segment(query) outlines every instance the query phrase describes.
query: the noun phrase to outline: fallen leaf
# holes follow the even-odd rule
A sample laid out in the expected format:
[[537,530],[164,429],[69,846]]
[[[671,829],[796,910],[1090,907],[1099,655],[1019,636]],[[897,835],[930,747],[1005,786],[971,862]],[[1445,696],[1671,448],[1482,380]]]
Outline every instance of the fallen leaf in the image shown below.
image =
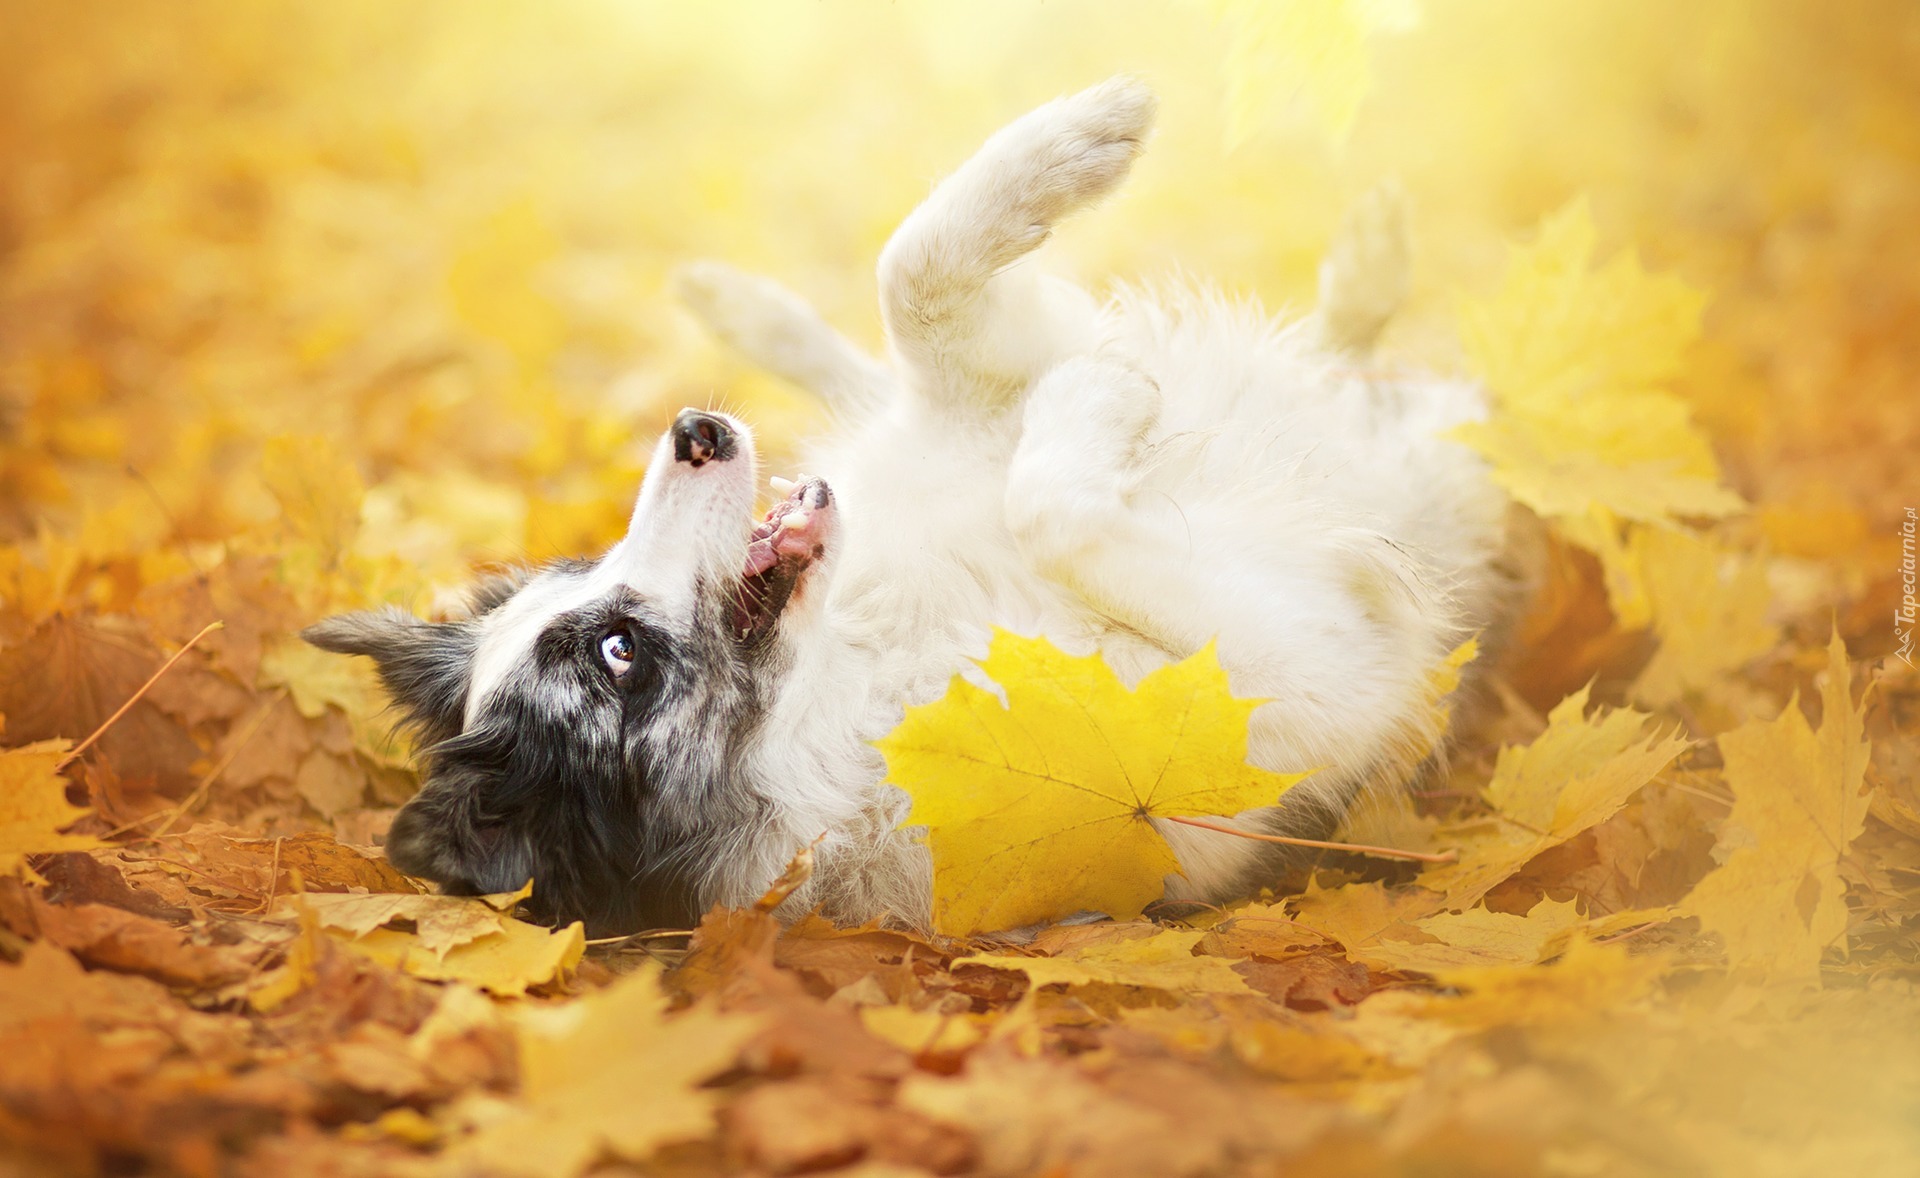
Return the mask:
[[1442,908],[1444,897],[1421,889],[1394,890],[1379,883],[1350,884],[1334,889],[1322,889],[1314,882],[1288,906],[1297,925],[1336,942],[1357,955],[1384,938],[1418,940],[1422,935],[1413,922]]
[[1781,630],[1768,619],[1774,599],[1763,560],[1701,537],[1668,528],[1636,528],[1631,541],[1631,564],[1645,590],[1660,645],[1635,685],[1634,696],[1646,704],[1663,707],[1717,686],[1730,675],[1777,646]]
[[1530,963],[1469,966],[1435,971],[1438,980],[1463,992],[1458,996],[1431,996],[1419,1000],[1426,1015],[1441,1022],[1474,1029],[1602,1023],[1638,1005],[1651,995],[1666,965],[1657,957],[1635,957],[1622,945],[1600,945],[1576,937],[1559,959],[1543,967]]
[[64,760],[71,746],[67,740],[46,740],[14,749],[0,750],[0,874],[16,874],[26,870],[28,855],[94,848],[100,841],[90,836],[66,834],[60,832],[91,812],[66,801],[67,780],[54,770]]
[[193,942],[186,931],[162,921],[98,903],[66,905],[45,903],[35,896],[33,905],[34,935],[67,950],[89,966],[143,975],[170,985],[211,989],[240,980],[251,973],[261,955],[261,947],[200,944]]
[[1493,778],[1482,793],[1497,817],[1463,846],[1458,861],[1425,869],[1418,880],[1421,887],[1444,894],[1446,908],[1467,909],[1536,855],[1611,817],[1626,801],[1688,746],[1683,737],[1649,734],[1649,716],[1631,709],[1599,710],[1587,716],[1587,688],[1561,702],[1549,715],[1549,728],[1528,746],[1501,749]]
[[1090,909],[1130,921],[1162,893],[1164,878],[1179,871],[1178,861],[1149,819],[1162,815],[1230,815],[1275,802],[1301,775],[1276,775],[1245,764],[1248,718],[1261,701],[1233,699],[1211,645],[1184,662],[1154,671],[1128,692],[1099,656],[1069,657],[1044,640],[998,632],[981,669],[1006,691],[1007,705],[957,675],[940,701],[910,709],[901,725],[880,744],[892,780],[914,798],[908,822],[926,825],[934,864],[934,923],[949,936],[1030,924]]
[[1844,944],[1848,918],[1837,864],[1862,829],[1870,800],[1863,783],[1870,748],[1863,736],[1863,711],[1852,700],[1846,650],[1837,632],[1829,643],[1819,730],[1812,729],[1794,697],[1774,721],[1752,722],[1718,738],[1735,801],[1719,840],[1725,861],[1702,880],[1680,906],[1724,941],[1731,966],[1802,984],[1818,984],[1821,956],[1831,947]]
[[1720,517],[1742,510],[1745,502],[1720,484],[1719,467],[1707,438],[1692,424],[1688,403],[1656,387],[1680,373],[1685,352],[1697,335],[1705,297],[1674,277],[1649,275],[1632,256],[1618,256],[1602,267],[1593,266],[1595,230],[1585,202],[1576,200],[1545,221],[1533,246],[1512,252],[1502,286],[1489,298],[1463,300],[1459,314],[1463,343],[1497,403],[1488,420],[1461,425],[1452,434],[1488,457],[1496,481],[1538,514],[1587,526],[1596,517],[1672,524],[1684,517]]
[[759,1020],[698,1007],[670,1016],[657,969],[642,969],[607,988],[561,1006],[523,1008],[515,1017],[521,1080],[517,1098],[447,1152],[446,1165],[452,1171],[572,1176],[605,1156],[643,1162],[660,1144],[709,1134],[714,1126],[717,1096],[699,1085],[733,1064],[745,1042],[759,1029]]
[[1434,940],[1421,943],[1382,939],[1355,951],[1363,960],[1383,968],[1434,973],[1473,966],[1506,963],[1532,964],[1542,960],[1565,942],[1568,934],[1582,923],[1574,901],[1557,902],[1543,899],[1525,916],[1476,908],[1460,913],[1441,913],[1415,921],[1414,927]]
[[161,663],[161,656],[144,630],[128,619],[55,615],[18,642],[0,649],[0,712],[6,715],[9,741],[34,742],[60,737],[77,743],[89,736],[124,704],[134,700],[124,715],[104,731],[89,756],[105,756],[124,779],[155,778],[163,788],[181,787],[195,779],[190,767],[204,755],[198,744],[149,699],[133,700],[136,692]]
[[1207,935],[1203,932],[1168,929],[1146,937],[1089,945],[1056,957],[1031,957],[1006,954],[978,954],[954,959],[952,966],[976,965],[1025,973],[1034,987],[1056,984],[1079,985],[1102,983],[1120,986],[1154,988],[1186,994],[1256,994],[1228,960],[1195,955],[1193,949]]
[[584,927],[578,921],[559,929],[550,929],[507,918],[497,930],[438,953],[413,934],[390,928],[377,928],[361,936],[340,939],[347,948],[374,961],[427,980],[468,983],[503,997],[519,997],[535,986],[554,982],[581,962],[585,948]]
[[915,1009],[900,1005],[863,1006],[859,1010],[860,1020],[869,1032],[914,1056],[957,1056],[982,1041],[986,1035],[980,1025],[962,1015],[929,1009]]
[[1365,966],[1329,953],[1306,953],[1293,955],[1281,961],[1245,961],[1234,966],[1252,987],[1274,1001],[1298,1010],[1332,1009],[1352,1006],[1362,1001],[1373,989],[1370,976]]
[[356,938],[392,921],[413,922],[415,943],[442,960],[450,950],[504,930],[513,922],[509,914],[515,905],[532,893],[531,883],[517,892],[477,897],[414,894],[336,895],[315,894],[301,897],[297,904],[311,911],[322,926],[343,931]]

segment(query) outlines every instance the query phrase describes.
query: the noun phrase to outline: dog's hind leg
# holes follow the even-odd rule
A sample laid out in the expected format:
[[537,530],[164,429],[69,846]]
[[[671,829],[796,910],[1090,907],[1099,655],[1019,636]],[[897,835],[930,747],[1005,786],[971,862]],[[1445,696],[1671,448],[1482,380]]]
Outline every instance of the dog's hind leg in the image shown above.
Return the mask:
[[1097,309],[1084,291],[1015,264],[1045,241],[1057,221],[1110,192],[1124,179],[1150,127],[1156,103],[1149,89],[1132,79],[1117,78],[1036,109],[999,131],[901,224],[882,253],[878,270],[882,315],[890,343],[909,386],[931,401],[952,407],[1004,405],[1018,397],[1041,373],[1065,356],[1091,348],[1097,328]]
[[1371,350],[1383,328],[1404,302],[1409,288],[1410,256],[1405,196],[1397,183],[1387,181],[1366,192],[1348,211],[1319,270],[1320,301],[1315,313],[1324,345],[1334,350],[1362,355]]
[[771,279],[752,275],[716,261],[696,261],[681,268],[674,277],[675,293],[717,338],[748,361],[818,395],[836,408],[854,413],[872,408],[885,400],[891,380],[885,367],[826,323],[803,299]]

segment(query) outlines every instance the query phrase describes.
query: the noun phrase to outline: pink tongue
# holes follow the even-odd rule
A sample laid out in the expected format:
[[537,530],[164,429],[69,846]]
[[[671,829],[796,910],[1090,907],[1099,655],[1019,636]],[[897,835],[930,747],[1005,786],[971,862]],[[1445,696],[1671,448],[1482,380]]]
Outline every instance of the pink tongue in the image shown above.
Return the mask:
[[743,575],[749,577],[757,575],[767,570],[778,562],[779,556],[772,539],[751,542],[747,551]]

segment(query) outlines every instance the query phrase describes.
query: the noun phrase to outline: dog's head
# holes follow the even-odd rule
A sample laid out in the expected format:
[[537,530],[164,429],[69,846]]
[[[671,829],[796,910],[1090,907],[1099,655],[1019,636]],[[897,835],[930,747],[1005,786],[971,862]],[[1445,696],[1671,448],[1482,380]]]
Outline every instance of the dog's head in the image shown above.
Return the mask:
[[547,920],[584,919],[596,933],[689,924],[705,905],[709,872],[731,843],[762,824],[766,802],[741,777],[742,756],[801,615],[816,608],[838,521],[831,491],[817,478],[792,486],[763,518],[754,518],[755,458],[749,430],[722,414],[684,410],[656,448],[625,537],[598,561],[565,561],[479,586],[470,618],[433,624],[395,610],[334,616],[306,630],[306,639],[330,651],[371,656],[392,697],[423,738],[424,787],[397,815],[386,844],[389,858],[403,870],[464,894],[510,891],[533,879],[532,910]]

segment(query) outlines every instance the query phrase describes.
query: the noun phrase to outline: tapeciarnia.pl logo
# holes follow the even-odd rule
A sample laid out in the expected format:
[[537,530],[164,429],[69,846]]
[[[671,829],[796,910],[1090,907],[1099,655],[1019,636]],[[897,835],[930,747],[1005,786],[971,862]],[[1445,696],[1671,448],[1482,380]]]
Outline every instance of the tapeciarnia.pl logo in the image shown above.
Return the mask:
[[1920,521],[1915,508],[1907,507],[1901,527],[1902,560],[1901,565],[1902,598],[1894,619],[1895,635],[1899,645],[1896,655],[1910,667],[1914,666],[1914,630],[1917,616],[1920,616],[1920,603],[1916,599],[1916,539],[1916,528]]

